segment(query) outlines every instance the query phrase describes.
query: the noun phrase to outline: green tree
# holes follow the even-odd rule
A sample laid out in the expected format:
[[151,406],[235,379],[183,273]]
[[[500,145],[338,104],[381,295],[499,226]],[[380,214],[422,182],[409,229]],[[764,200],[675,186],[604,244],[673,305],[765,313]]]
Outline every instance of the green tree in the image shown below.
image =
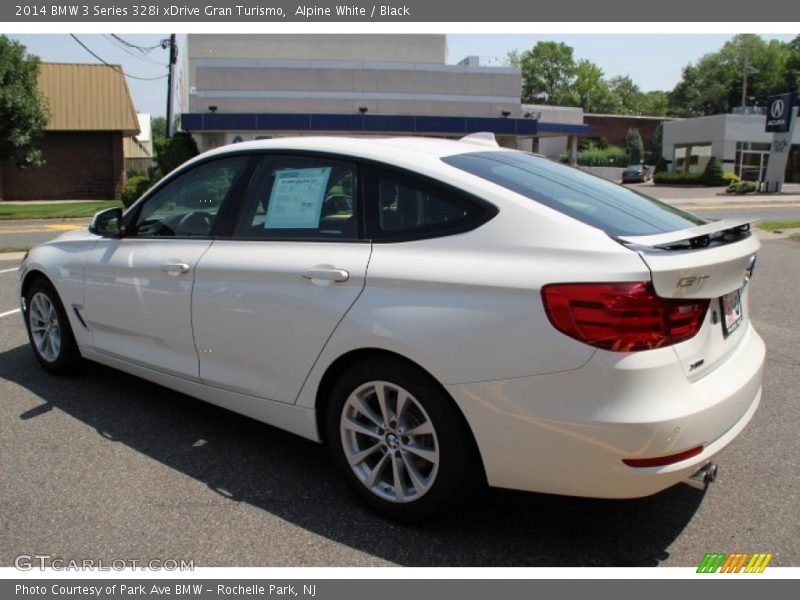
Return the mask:
[[625,136],[625,150],[629,157],[630,164],[640,164],[642,160],[644,152],[644,148],[642,138],[637,128],[629,128]]
[[152,139],[155,140],[161,139],[166,137],[166,117],[159,116],[155,117],[151,120],[151,127]]
[[565,98],[568,104],[579,106],[586,112],[593,113],[618,113],[621,107],[619,99],[603,78],[604,73],[600,67],[588,60],[580,60],[575,67],[575,78]]
[[788,54],[786,64],[784,80],[784,90],[800,93],[800,34],[788,44]]
[[706,165],[703,174],[702,181],[705,186],[714,186],[725,185],[726,181],[723,177],[723,170],[722,163],[717,158],[712,156]]
[[696,116],[729,112],[735,107],[741,105],[745,74],[747,70],[746,100],[748,105],[754,104],[764,106],[769,95],[782,91],[786,84],[788,67],[792,54],[792,45],[776,40],[766,41],[758,35],[744,34],[736,36],[724,44],[720,50],[703,56],[696,63],[688,65],[683,70],[682,79],[670,93],[670,102],[673,114],[680,116]]
[[658,163],[659,161],[663,160],[663,121],[655,129],[652,139],[651,146],[651,151],[653,155],[654,162]]
[[179,132],[174,134],[171,138],[162,138],[158,140],[154,140],[155,158],[156,163],[162,177],[186,161],[198,154],[198,149],[194,140],[190,134],[186,132]]
[[27,54],[24,46],[0,34],[0,161],[11,160],[20,168],[42,164],[41,150],[36,146],[43,133],[49,117],[45,101],[37,86],[39,62],[37,57]]
[[573,55],[573,48],[562,42],[541,41],[531,50],[523,52],[520,56],[520,64],[522,75],[522,102],[555,105],[562,104],[569,96],[575,77],[576,66]]
[[625,114],[642,114],[641,106],[644,95],[638,85],[637,86],[629,76],[620,76],[612,78],[609,82],[609,86],[614,93],[619,97],[621,104],[621,112]]
[[520,68],[522,63],[522,55],[518,49],[514,49],[507,52],[506,56],[503,62],[506,66],[511,67],[516,67]]
[[640,110],[640,114],[648,116],[665,116],[669,114],[669,97],[667,92],[657,90],[644,93],[641,99]]

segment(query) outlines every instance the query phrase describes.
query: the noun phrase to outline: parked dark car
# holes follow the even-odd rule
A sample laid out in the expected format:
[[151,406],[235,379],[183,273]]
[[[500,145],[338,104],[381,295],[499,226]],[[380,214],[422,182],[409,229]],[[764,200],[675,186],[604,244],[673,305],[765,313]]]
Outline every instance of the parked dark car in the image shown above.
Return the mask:
[[626,167],[622,174],[622,183],[643,183],[649,180],[651,177],[650,171],[646,165],[631,165]]

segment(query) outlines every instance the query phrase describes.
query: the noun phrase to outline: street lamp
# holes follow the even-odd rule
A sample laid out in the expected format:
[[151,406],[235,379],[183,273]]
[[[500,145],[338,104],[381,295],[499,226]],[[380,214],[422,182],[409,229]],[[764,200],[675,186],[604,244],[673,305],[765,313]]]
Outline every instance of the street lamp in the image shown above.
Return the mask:
[[749,52],[745,53],[743,72],[742,95],[742,106],[745,107],[747,106],[747,90],[748,74],[754,74],[759,72],[759,70],[749,65]]

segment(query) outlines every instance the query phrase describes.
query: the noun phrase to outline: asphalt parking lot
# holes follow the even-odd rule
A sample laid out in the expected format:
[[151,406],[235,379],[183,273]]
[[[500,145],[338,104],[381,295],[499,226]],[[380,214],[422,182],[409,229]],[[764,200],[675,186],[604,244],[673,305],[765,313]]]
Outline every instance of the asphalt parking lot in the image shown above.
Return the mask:
[[[60,379],[43,373],[33,357],[18,313],[0,317],[0,565],[11,565],[18,554],[43,554],[70,559],[194,559],[196,566],[696,566],[707,552],[774,552],[774,566],[800,566],[800,439],[796,433],[800,414],[800,276],[800,243],[790,239],[765,240],[752,286],[752,319],[769,346],[762,405],[746,432],[719,456],[720,480],[704,492],[682,484],[650,498],[627,501],[602,501],[493,490],[441,521],[421,527],[400,526],[363,510],[334,472],[323,447],[139,379],[99,366],[89,366],[83,375]],[[1,272],[16,265],[0,258],[0,315],[17,307],[15,272]]]

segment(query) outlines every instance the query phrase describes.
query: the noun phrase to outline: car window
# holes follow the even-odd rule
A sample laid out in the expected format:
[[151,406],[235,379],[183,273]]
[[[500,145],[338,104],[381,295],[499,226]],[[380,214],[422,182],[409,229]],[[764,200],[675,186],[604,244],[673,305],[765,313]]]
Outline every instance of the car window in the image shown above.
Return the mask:
[[219,209],[231,189],[236,178],[241,172],[248,159],[244,156],[216,161],[199,166],[175,179],[146,200],[129,235],[140,237],[160,236],[189,237],[208,237],[216,220]]
[[264,238],[293,238],[334,240],[359,238],[356,187],[356,168],[354,164],[324,158],[280,156],[269,155],[264,157],[257,166],[245,195],[245,201],[234,231],[234,237],[239,239]]
[[372,207],[375,213],[372,235],[377,238],[392,239],[407,237],[430,237],[463,231],[477,224],[486,213],[486,208],[470,201],[445,187],[423,180],[388,171],[376,170],[372,177],[369,197],[377,201],[377,207]]
[[703,219],[645,195],[625,188],[609,181],[531,154],[513,151],[491,151],[453,155],[442,159],[445,163],[492,182],[585,223],[598,228],[613,236],[626,235],[644,235],[681,230],[705,223]]

